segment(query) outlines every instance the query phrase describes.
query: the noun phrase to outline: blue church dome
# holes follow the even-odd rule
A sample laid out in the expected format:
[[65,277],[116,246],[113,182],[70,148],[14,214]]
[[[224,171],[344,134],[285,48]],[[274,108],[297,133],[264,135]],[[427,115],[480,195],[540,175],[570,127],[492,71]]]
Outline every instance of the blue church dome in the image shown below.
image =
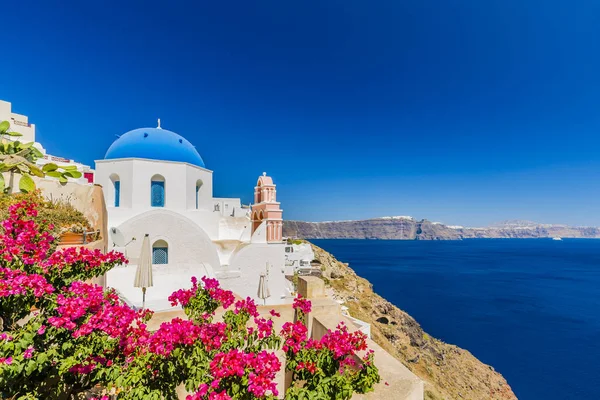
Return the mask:
[[193,145],[187,140],[178,134],[171,131],[160,128],[140,128],[127,132],[114,141],[105,154],[105,159],[138,158],[168,161],[183,162],[205,168],[204,162],[200,155]]

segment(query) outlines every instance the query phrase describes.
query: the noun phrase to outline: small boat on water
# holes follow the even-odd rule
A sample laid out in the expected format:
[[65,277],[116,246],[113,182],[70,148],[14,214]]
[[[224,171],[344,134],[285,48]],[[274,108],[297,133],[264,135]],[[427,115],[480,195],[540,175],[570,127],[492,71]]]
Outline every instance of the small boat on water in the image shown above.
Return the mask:
[[562,241],[562,238],[560,237],[553,237],[552,240],[557,241]]

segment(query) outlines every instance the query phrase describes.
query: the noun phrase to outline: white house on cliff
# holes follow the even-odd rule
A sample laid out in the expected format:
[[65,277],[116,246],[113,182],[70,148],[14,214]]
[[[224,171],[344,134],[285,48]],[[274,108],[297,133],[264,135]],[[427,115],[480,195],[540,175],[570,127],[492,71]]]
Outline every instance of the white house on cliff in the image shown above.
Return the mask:
[[291,302],[291,282],[285,277],[293,272],[285,270],[285,245],[282,240],[282,211],[277,200],[276,186],[268,175],[260,176],[254,189],[254,203],[250,208],[242,206],[239,198],[213,198],[213,172],[207,169],[201,156],[192,144],[180,135],[160,127],[155,128],[139,128],[123,134],[110,146],[103,160],[97,160],[95,182],[103,186],[108,215],[109,240],[114,248],[125,253],[131,264],[110,270],[107,275],[107,285],[116,288],[131,303],[141,305],[141,290],[133,287],[136,265],[144,235],[149,234],[152,246],[154,286],[147,291],[147,307],[158,310],[170,308],[167,296],[181,287],[189,287],[191,276],[209,276],[218,278],[223,287],[243,297],[251,297],[258,301],[258,288],[261,274],[265,274],[270,294],[266,301],[267,305]]

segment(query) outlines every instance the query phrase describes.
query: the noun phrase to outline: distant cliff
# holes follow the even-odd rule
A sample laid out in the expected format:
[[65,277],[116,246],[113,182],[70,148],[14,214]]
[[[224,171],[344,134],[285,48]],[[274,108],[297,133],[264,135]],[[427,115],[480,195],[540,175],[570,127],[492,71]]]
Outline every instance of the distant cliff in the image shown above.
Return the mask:
[[493,226],[482,228],[468,228],[460,226],[450,226],[426,220],[419,220],[409,217],[385,217],[373,219],[352,221],[313,222],[284,221],[283,236],[310,239],[384,239],[417,240],[455,240],[471,238],[549,238],[553,237],[574,238],[600,238],[600,228],[594,227],[574,227],[563,225],[539,224],[528,221],[507,221]]

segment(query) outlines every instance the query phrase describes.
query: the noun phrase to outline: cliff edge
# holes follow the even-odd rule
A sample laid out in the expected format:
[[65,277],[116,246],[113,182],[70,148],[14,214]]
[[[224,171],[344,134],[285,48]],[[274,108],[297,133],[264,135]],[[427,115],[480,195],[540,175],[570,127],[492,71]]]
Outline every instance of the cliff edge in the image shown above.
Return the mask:
[[459,226],[450,226],[424,219],[420,221],[410,217],[384,217],[372,219],[348,221],[314,222],[290,221],[284,221],[283,232],[284,237],[295,237],[307,239],[383,239],[406,240],[456,240],[472,238],[550,238],[554,237],[573,238],[600,238],[600,228],[592,227],[573,227],[564,225],[538,224],[529,222],[517,224],[505,223],[501,225],[481,228],[470,228]]
[[425,399],[432,400],[451,399],[480,400],[484,399],[499,400],[508,400],[517,399],[504,377],[491,367],[481,362],[469,352],[456,346],[445,343],[426,334],[416,320],[374,292],[370,283],[356,274],[352,269],[318,246],[312,245],[315,257],[320,262],[323,277],[335,299],[342,300],[352,316],[371,324],[371,335],[374,341],[409,368],[415,374],[425,381]]

